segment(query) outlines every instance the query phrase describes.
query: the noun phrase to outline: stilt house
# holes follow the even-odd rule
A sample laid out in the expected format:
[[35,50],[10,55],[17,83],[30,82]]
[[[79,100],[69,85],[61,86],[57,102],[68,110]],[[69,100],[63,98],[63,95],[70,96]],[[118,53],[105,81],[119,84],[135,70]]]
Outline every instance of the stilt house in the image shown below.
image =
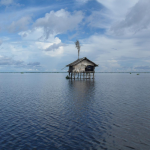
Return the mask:
[[85,57],[83,58],[77,59],[77,60],[67,65],[66,67],[69,67],[68,73],[69,71],[69,77],[70,79],[75,78],[73,79],[77,78],[81,78],[88,79],[93,78],[94,80],[95,67],[99,66],[93,62]]

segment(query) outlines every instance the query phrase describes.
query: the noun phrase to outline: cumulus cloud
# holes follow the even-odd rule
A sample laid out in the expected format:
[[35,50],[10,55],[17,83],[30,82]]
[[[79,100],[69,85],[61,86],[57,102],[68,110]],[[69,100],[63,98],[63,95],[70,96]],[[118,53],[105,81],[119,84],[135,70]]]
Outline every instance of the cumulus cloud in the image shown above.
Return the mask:
[[29,25],[31,21],[31,17],[27,16],[26,17],[22,17],[22,18],[16,21],[14,21],[11,23],[12,24],[8,26],[8,27],[9,32],[13,32],[11,33],[15,32],[19,32],[25,30],[27,30],[28,26]]
[[[2,32],[5,23],[5,29],[9,29],[9,32],[14,33],[18,32],[22,39],[19,39],[17,34],[13,34],[15,38],[8,37],[11,39],[5,41],[2,36],[3,44],[0,48],[1,52],[8,56],[15,56],[13,57],[0,57],[0,67],[11,68],[22,68],[35,70],[35,68],[40,70],[43,66],[48,70],[56,68],[59,70],[61,65],[67,64],[68,62],[77,59],[77,51],[73,41],[67,41],[67,45],[63,45],[62,41],[67,40],[66,36],[74,37],[78,33],[82,45],[81,52],[81,57],[87,57],[95,62],[99,64],[98,71],[132,71],[136,69],[148,68],[150,61],[149,56],[149,49],[150,45],[148,37],[144,39],[140,38],[124,38],[123,34],[128,34],[145,31],[149,34],[149,18],[148,16],[149,12],[148,7],[144,7],[150,3],[146,0],[144,2],[136,0],[96,0],[102,5],[95,10],[89,8],[85,16],[81,11],[70,12],[63,9],[56,11],[48,11],[44,9],[35,8],[18,11],[10,15],[8,19],[1,25]],[[44,17],[38,19],[33,23],[29,15],[35,13],[35,17],[39,17],[36,12],[40,12],[40,16],[45,13]],[[87,28],[80,30],[82,32],[75,32],[73,31],[82,25],[79,23],[85,23]],[[93,35],[89,37],[83,36],[83,32],[88,33],[92,28]],[[77,2],[75,7],[79,10],[89,7],[89,5],[77,7],[78,3]],[[95,28],[105,28],[107,32],[101,32],[101,30]],[[1,18],[8,18],[7,13],[5,15],[1,14]],[[68,33],[61,35],[58,39],[57,34]],[[83,0],[82,3],[85,3],[89,0]],[[46,65],[51,62],[52,66]],[[116,36],[115,35],[120,34],[120,37]],[[67,32],[72,30],[73,32]],[[41,61],[42,67],[40,64]]]
[[148,14],[150,14],[150,8],[149,10],[150,1],[148,0],[139,0],[139,2],[133,7],[132,7],[123,20],[117,23],[113,26],[112,25],[111,31],[116,35],[122,35],[122,34],[126,35],[130,35],[137,34],[141,32],[150,30],[150,18]]
[[83,15],[81,11],[77,11],[71,14],[70,12],[66,11],[63,9],[60,10],[55,12],[53,11],[49,12],[51,13],[46,13],[45,17],[37,19],[34,25],[34,27],[40,27],[44,28],[45,37],[48,38],[50,34],[58,34],[63,33],[69,30],[72,30],[78,27],[78,24],[82,21],[83,17]]
[[43,29],[41,28],[36,28],[34,29],[28,30],[19,32],[18,35],[20,35],[24,40],[35,41],[39,39],[41,39],[41,38],[44,33]]
[[2,5],[7,5],[5,6],[12,4],[13,4],[13,0],[1,0],[0,3]]
[[59,44],[54,43],[54,44],[45,49],[45,51],[53,51],[60,48],[61,46],[65,46],[64,45],[63,43],[57,43]]
[[55,35],[50,35],[48,39],[44,39],[46,38],[42,36],[44,33],[44,32],[43,28],[34,28],[36,29],[25,31],[19,32],[19,35],[22,36],[22,40],[25,41],[27,42],[25,43],[29,43],[28,44],[27,48],[33,51],[37,51],[40,52],[41,50],[42,54],[47,55],[51,57],[58,57],[62,56],[62,55],[64,51],[63,50],[63,46],[64,48],[65,44],[63,44],[59,38],[54,36]]
[[[58,47],[58,48],[54,50],[55,49],[52,50],[48,50],[46,52],[44,48],[44,54],[49,56],[52,57],[62,57],[64,53],[64,48],[65,47],[62,46]],[[48,48],[49,48],[49,47],[48,46]]]
[[[33,29],[32,26],[35,20],[34,19],[35,16],[39,18],[38,14],[45,14],[45,12],[48,12],[50,8],[50,6],[44,7],[24,7],[21,9],[16,8],[16,6],[22,5],[14,2],[11,7],[9,5],[6,10],[1,12],[0,15],[1,20],[0,23],[0,32],[2,32],[6,33],[7,32],[14,33],[18,32],[17,33],[21,31],[25,31],[29,29],[31,30]],[[7,35],[9,36],[8,33]]]

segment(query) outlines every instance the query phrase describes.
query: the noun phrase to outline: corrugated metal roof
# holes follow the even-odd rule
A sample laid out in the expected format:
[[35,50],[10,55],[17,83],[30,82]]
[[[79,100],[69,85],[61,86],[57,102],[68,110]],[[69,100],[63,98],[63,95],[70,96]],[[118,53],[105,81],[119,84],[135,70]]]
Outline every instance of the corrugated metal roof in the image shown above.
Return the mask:
[[71,66],[73,66],[79,63],[84,60],[88,60],[90,62],[94,64],[94,66],[99,66],[93,62],[85,57],[78,59],[75,61],[67,65],[66,66],[66,67]]

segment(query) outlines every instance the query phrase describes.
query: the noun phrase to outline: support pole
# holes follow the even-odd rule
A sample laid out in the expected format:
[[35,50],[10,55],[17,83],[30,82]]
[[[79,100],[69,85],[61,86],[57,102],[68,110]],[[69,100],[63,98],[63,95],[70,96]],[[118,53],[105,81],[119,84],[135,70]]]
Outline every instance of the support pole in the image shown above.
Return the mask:
[[75,78],[75,72],[74,74],[74,80]]
[[93,73],[93,80],[94,78],[94,71]]
[[71,73],[71,80],[72,78],[72,71]]

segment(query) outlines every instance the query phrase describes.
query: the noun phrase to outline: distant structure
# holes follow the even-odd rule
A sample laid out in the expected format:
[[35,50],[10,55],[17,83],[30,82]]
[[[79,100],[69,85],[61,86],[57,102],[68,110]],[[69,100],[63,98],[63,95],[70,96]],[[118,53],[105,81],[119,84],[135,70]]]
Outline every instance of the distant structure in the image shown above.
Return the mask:
[[94,79],[95,67],[99,66],[93,62],[85,57],[83,58],[77,59],[77,60],[65,66],[70,68],[69,69],[68,71],[69,73],[69,79],[74,79],[78,78],[89,79],[91,78]]

